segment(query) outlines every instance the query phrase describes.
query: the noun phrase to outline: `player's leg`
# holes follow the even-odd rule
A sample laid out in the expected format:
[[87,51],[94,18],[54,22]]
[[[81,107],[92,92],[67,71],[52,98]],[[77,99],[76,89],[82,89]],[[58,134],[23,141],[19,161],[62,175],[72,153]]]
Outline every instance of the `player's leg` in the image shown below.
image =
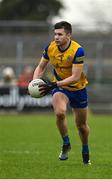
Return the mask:
[[57,126],[59,130],[62,137],[66,136],[68,133],[67,123],[66,116],[66,111],[67,107],[68,99],[63,93],[59,92],[58,92],[54,94],[53,97],[53,106],[56,117],[56,120]]
[[82,156],[84,164],[90,164],[89,155],[89,150],[88,141],[89,131],[89,127],[87,121],[88,108],[87,107],[85,108],[74,108],[73,110],[76,122],[76,125],[78,129],[80,137],[82,144]]
[[68,159],[68,151],[69,151],[71,147],[70,146],[70,142],[68,134],[68,130],[66,116],[66,112],[68,101],[68,100],[67,96],[60,92],[56,92],[53,96],[53,106],[56,117],[56,123],[60,133],[63,140],[63,143],[62,150],[59,157],[61,159],[59,160],[64,160]]

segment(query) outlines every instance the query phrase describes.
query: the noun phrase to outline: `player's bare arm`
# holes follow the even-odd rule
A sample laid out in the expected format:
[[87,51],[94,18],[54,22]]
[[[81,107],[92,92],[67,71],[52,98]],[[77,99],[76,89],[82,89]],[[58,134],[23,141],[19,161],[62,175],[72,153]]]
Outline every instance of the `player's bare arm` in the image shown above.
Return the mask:
[[47,65],[48,61],[47,62],[43,56],[42,57],[37,67],[34,72],[33,79],[41,78],[43,75]]
[[64,86],[69,85],[73,83],[77,83],[79,81],[81,74],[83,70],[83,65],[79,66],[73,66],[72,69],[72,75],[69,77],[63,80],[59,81],[57,81],[57,86]]

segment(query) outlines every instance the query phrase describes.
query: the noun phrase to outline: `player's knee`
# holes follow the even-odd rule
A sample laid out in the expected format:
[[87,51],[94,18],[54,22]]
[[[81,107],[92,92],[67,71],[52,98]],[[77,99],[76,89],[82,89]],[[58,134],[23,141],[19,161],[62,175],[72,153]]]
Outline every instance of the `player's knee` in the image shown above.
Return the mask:
[[78,129],[81,134],[84,134],[86,131],[86,125],[85,124],[81,124],[77,126]]
[[61,120],[65,119],[65,113],[67,113],[63,110],[56,112],[56,114],[57,120]]

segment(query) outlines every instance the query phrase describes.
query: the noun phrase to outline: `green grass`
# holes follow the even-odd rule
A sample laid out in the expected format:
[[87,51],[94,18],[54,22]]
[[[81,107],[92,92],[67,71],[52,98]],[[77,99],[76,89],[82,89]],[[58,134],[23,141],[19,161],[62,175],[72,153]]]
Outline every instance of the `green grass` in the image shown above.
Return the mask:
[[68,179],[93,178],[97,178],[99,179],[104,178],[108,179],[112,178],[112,116],[100,115],[90,115],[89,119],[89,124],[91,129],[90,138],[90,152],[92,164],[91,166],[85,166],[82,164],[81,153],[81,145],[76,128],[74,125],[74,123],[72,115],[68,115],[68,119],[69,131],[70,136],[72,145],[72,149],[69,155],[69,160],[63,162],[58,160],[58,156],[60,151],[61,144],[62,142],[55,124],[55,118],[53,114],[35,114],[27,115],[19,114],[17,115],[0,115],[0,179],[8,179],[22,179],[20,178],[29,179],[43,179],[58,178],[62,179],[66,178]]

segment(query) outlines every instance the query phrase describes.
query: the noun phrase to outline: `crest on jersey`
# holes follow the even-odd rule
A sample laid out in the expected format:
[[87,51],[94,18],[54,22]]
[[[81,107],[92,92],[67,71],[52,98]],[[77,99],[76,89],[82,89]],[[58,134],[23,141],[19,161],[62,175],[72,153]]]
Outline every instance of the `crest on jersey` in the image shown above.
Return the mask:
[[73,57],[72,59],[72,56],[69,55],[67,58],[67,61],[72,61]]

